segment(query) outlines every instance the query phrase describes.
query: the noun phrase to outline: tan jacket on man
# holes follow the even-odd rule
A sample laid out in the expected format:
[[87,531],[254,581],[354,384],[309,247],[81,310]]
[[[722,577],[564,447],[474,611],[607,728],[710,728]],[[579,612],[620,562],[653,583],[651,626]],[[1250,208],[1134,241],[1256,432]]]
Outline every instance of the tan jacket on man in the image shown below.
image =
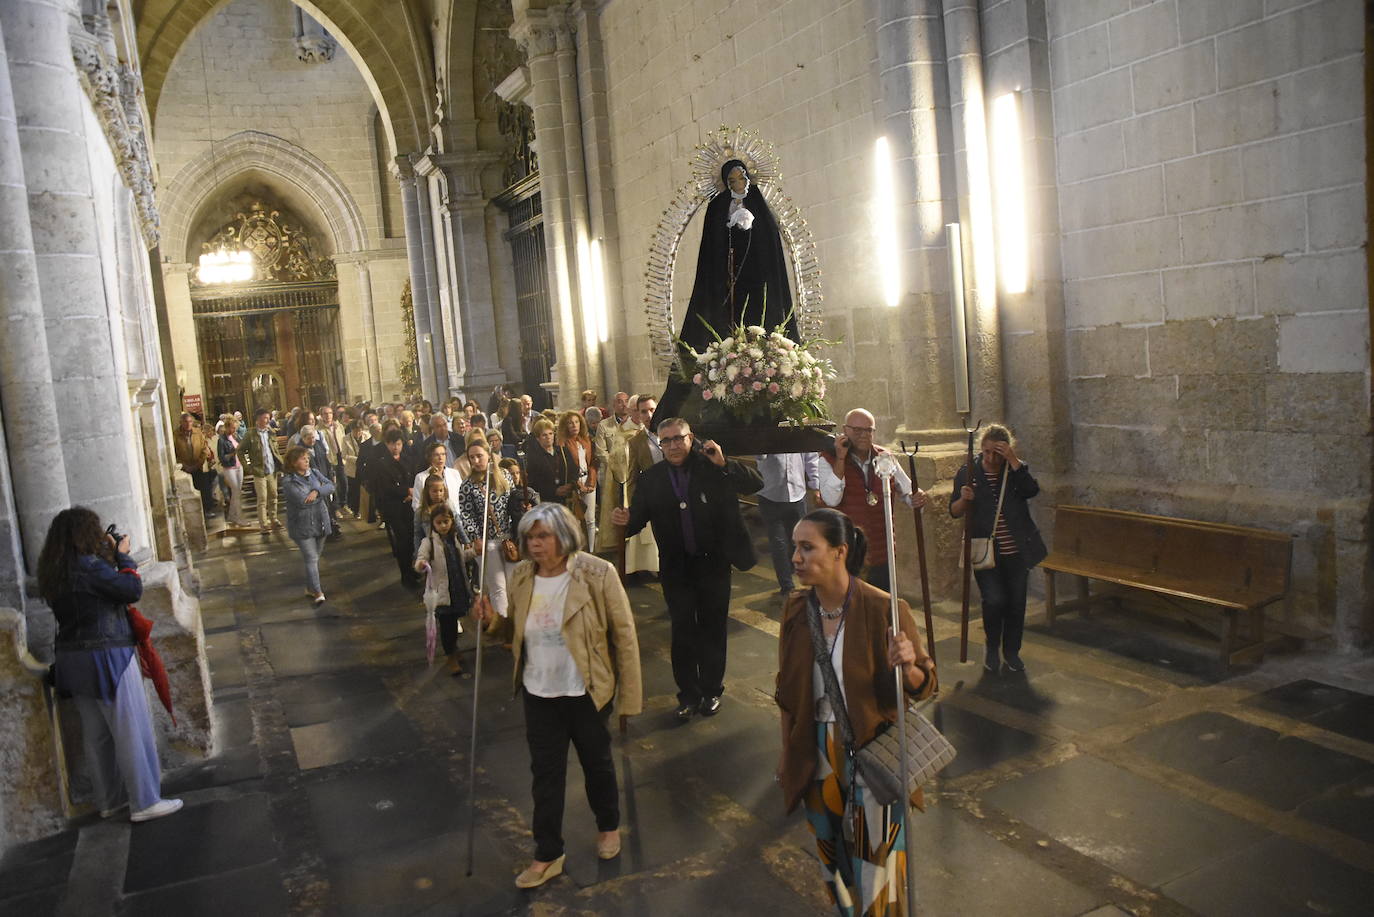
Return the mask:
[[[571,575],[562,625],[562,635],[598,711],[615,698],[620,716],[638,715],[643,710],[641,669],[635,622],[627,596],[613,564],[581,550],[568,558],[568,570]],[[523,560],[508,576],[509,617],[497,617],[488,625],[488,632],[501,640],[509,640],[514,654],[513,693],[518,693],[523,683],[523,643],[525,623],[532,600],[535,571],[534,563]]]

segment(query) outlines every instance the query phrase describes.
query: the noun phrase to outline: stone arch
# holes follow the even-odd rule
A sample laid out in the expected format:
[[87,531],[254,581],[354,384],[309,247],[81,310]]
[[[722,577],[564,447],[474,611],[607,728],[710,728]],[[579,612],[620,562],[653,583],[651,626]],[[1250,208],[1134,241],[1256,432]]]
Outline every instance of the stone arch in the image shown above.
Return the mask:
[[319,159],[307,151],[279,137],[255,131],[240,131],[215,145],[182,168],[160,191],[164,237],[163,250],[167,256],[178,261],[184,259],[195,219],[205,202],[236,177],[252,171],[272,176],[303,192],[314,206],[331,234],[336,255],[370,248],[365,221],[358,205],[341,180]]
[[[435,105],[433,59],[425,18],[416,0],[292,0],[324,25],[350,54],[384,116],[392,156],[421,151],[428,143],[429,115]],[[201,22],[229,0],[145,0],[137,22],[137,40],[146,101],[154,123],[161,92],[179,49]]]

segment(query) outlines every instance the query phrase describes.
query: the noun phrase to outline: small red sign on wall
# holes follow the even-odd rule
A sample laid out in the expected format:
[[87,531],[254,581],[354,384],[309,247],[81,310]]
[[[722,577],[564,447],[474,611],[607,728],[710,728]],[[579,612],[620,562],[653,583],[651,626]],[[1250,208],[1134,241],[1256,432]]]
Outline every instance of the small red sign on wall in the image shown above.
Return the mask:
[[185,394],[183,397],[183,411],[195,414],[202,414],[203,406],[202,395],[198,394]]

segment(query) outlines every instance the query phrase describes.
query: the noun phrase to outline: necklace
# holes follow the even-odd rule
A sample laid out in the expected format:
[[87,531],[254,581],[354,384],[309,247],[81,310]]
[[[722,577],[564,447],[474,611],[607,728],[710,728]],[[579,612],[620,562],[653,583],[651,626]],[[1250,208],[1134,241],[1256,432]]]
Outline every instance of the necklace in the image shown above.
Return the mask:
[[844,615],[845,609],[843,606],[833,612],[829,611],[818,605],[818,609],[821,617],[827,620],[836,620],[840,618]]

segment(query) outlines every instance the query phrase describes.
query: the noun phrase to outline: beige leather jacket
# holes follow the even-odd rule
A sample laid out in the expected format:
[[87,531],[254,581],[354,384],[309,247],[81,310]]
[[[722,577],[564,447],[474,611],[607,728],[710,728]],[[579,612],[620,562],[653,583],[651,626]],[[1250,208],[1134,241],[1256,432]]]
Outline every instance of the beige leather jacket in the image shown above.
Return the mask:
[[[617,698],[617,713],[623,716],[641,714],[643,707],[640,661],[635,622],[627,596],[613,564],[580,550],[569,558],[568,567],[571,577],[561,633],[598,710]],[[508,577],[509,617],[492,620],[487,632],[501,639],[510,639],[515,658],[513,693],[522,687],[524,626],[533,594],[534,564],[523,560]]]

